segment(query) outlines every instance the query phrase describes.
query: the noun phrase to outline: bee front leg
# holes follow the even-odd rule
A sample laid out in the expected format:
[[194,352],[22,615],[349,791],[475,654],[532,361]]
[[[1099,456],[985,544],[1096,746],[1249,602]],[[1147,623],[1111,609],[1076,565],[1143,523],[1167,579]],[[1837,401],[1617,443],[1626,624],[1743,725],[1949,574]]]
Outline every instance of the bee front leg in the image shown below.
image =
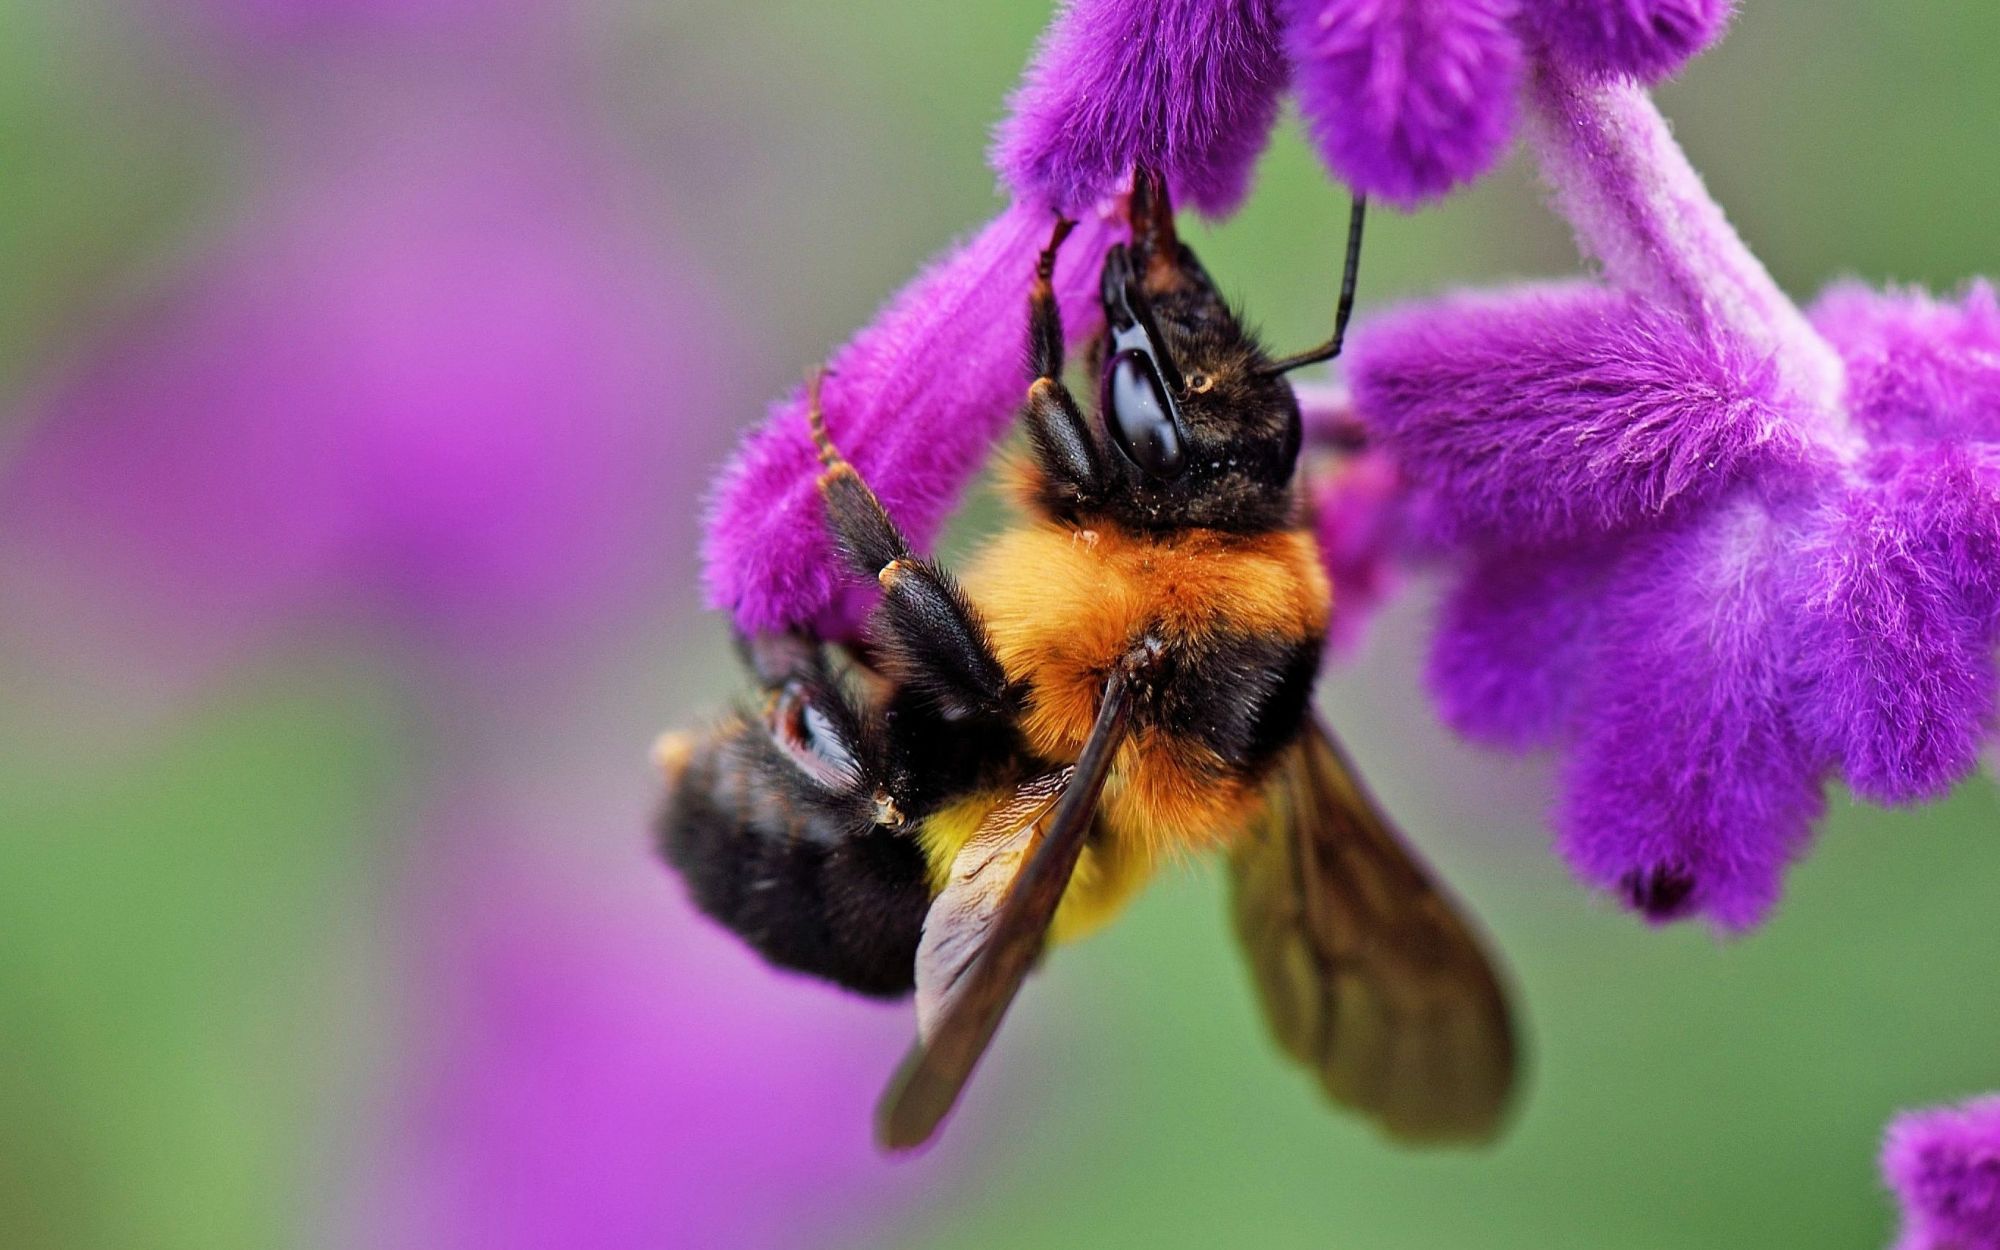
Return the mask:
[[1063,336],[1060,309],[1052,288],[1056,254],[1075,223],[1059,218],[1049,242],[1039,256],[1030,296],[1028,348],[1030,367],[1036,375],[1030,386],[1024,419],[1033,450],[1047,477],[1057,512],[1083,507],[1101,494],[1102,472],[1098,450],[1085,417],[1061,378],[1064,368]]
[[927,697],[948,719],[983,717],[1010,719],[1018,710],[1020,692],[996,657],[977,613],[949,573],[936,562],[916,555],[879,500],[828,437],[819,398],[819,375],[809,386],[809,423],[824,469],[818,482],[829,523],[855,569],[880,583],[884,596],[875,618],[885,665],[906,687]]

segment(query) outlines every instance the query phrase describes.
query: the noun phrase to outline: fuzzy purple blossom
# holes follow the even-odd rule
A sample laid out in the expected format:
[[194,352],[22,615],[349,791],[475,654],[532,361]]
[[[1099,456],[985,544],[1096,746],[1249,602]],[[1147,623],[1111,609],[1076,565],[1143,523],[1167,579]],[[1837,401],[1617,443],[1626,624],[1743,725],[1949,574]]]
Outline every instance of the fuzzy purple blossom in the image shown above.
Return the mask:
[[1894,1250],[2000,1250],[2000,1097],[1988,1096],[1957,1106],[1911,1112],[1898,1117],[1888,1128],[1881,1160],[1882,1172],[1903,1203],[1903,1230]]
[[578,128],[514,81],[414,85],[393,75],[358,73],[336,57],[318,66],[305,110],[280,82],[258,101],[268,128],[253,209],[132,316],[97,332],[70,369],[46,380],[0,491],[0,524],[25,593],[64,594],[130,629],[211,651],[306,613],[363,602],[458,648],[543,643],[591,628],[607,602],[637,587],[654,565],[671,493],[662,484],[678,431],[660,415],[672,394],[697,407],[720,399],[696,361],[728,348],[689,337],[703,297],[697,269],[637,234],[618,212],[619,182]]
[[1214,216],[1230,212],[1246,194],[1251,166],[1267,142],[1287,75],[1271,0],[1069,0],[1052,24],[1027,71],[997,136],[993,162],[1017,198],[1079,214],[1128,183],[1135,161],[1160,171],[1180,200]]
[[1515,0],[1285,0],[1285,39],[1295,70],[1300,107],[1310,135],[1329,167],[1355,190],[1407,207],[1440,195],[1484,172],[1495,162],[1509,138],[1523,56],[1513,26]]
[[1653,84],[1677,72],[1685,63],[1719,38],[1733,13],[1734,0],[1527,0],[1524,15],[1552,57],[1558,58],[1576,72],[1595,77],[1626,76]]
[[1972,771],[1996,713],[1993,652],[2000,630],[2000,317],[1984,284],[1955,300],[1837,288],[1808,319],[1778,290],[1714,205],[1641,91],[1545,60],[1530,90],[1531,130],[1560,205],[1611,281],[1449,299],[1380,318],[1357,331],[1350,361],[1357,409],[1410,482],[1419,541],[1449,552],[1460,570],[1436,631],[1429,678],[1448,722],[1470,737],[1508,748],[1554,747],[1563,755],[1557,843],[1581,875],[1657,921],[1697,913],[1730,930],[1757,923],[1778,896],[1782,869],[1807,846],[1829,776],[1882,803],[1932,798]]
[[1393,440],[1399,460],[1412,477],[1433,487],[1439,504],[1429,514],[1432,541],[1446,544],[1495,540],[1518,545],[1540,545],[1657,521],[1709,496],[1749,462],[1796,463],[1805,453],[1776,396],[1774,371],[1767,360],[1731,336],[1705,337],[1671,311],[1629,294],[1587,283],[1525,288],[1505,295],[1466,295],[1372,321],[1356,369],[1356,403],[1370,414],[1394,414]]

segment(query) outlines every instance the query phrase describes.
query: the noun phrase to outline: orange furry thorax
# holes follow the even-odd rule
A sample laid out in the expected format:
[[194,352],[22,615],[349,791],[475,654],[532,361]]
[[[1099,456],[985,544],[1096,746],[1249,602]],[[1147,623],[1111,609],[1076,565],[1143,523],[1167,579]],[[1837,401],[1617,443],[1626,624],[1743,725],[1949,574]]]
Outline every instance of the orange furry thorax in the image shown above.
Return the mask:
[[[1134,641],[1149,632],[1172,651],[1198,657],[1207,641],[1227,631],[1291,640],[1323,635],[1332,594],[1312,534],[1303,528],[1244,535],[1197,528],[1142,535],[1104,523],[1086,527],[1032,519],[997,535],[966,567],[962,580],[1010,677],[1027,684],[1032,694],[1020,727],[1032,751],[1052,761],[1074,762],[1093,724],[1107,673]],[[1261,802],[1257,779],[1232,775],[1206,746],[1154,728],[1140,728],[1117,756],[1101,809],[1105,833],[1148,858],[1228,844],[1246,824]]]

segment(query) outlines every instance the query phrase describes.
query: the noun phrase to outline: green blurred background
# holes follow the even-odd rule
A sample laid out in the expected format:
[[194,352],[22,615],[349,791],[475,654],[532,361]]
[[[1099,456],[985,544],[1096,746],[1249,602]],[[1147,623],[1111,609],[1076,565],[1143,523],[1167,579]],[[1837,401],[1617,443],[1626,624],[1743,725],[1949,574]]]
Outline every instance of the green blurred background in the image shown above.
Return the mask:
[[[1882,1247],[1891,1235],[1873,1156],[1893,1110],[2000,1087],[2000,840],[1989,779],[1920,812],[1834,806],[1772,922],[1742,941],[1644,927],[1571,881],[1547,847],[1548,768],[1453,742],[1418,687],[1432,588],[1413,584],[1325,686],[1325,704],[1384,798],[1488,923],[1517,971],[1532,1033],[1532,1081],[1512,1134],[1485,1153],[1409,1155],[1328,1111],[1263,1038],[1209,869],[1169,877],[1109,931],[1050,962],[939,1150],[893,1165],[867,1155],[865,1107],[897,1056],[907,1020],[773,975],[693,921],[645,848],[650,734],[699,720],[736,691],[721,620],[701,611],[693,572],[702,476],[739,432],[937,249],[996,208],[983,145],[1050,6],[1037,0],[947,6],[894,0],[456,5],[534,10],[504,34],[472,33],[450,3],[406,23],[393,4],[139,3],[0,1],[0,458],[24,453],[78,371],[130,352],[288,179],[315,190],[353,131],[397,136],[502,100],[559,110],[587,148],[620,237],[675,262],[659,333],[702,345],[638,391],[666,437],[633,454],[657,485],[628,577],[574,593],[587,618],[492,647],[486,620],[446,630],[344,580],[238,637],[223,599],[170,606],[9,532],[0,675],[0,1245],[34,1247],[576,1245],[1481,1247]],[[2000,7],[1746,0],[1732,35],[1661,95],[1683,145],[1782,285],[1804,296],[1842,275],[1947,288],[1995,264],[1993,206],[2000,201]],[[1206,261],[1279,344],[1316,340],[1328,318],[1344,204],[1287,121],[1238,217],[1194,234]],[[1373,226],[1361,309],[1450,286],[1572,271],[1575,255],[1521,159],[1444,207]],[[533,964],[561,927],[583,964],[550,963],[554,1002],[463,995],[519,928]],[[496,1022],[583,1020],[604,1030],[585,1052],[543,1032],[491,1063]],[[466,1211],[507,1210],[530,1193],[538,1211],[485,1227]],[[958,550],[996,516],[980,502],[953,531]],[[545,1076],[538,1116],[498,1114]],[[545,889],[562,925],[534,921]]]

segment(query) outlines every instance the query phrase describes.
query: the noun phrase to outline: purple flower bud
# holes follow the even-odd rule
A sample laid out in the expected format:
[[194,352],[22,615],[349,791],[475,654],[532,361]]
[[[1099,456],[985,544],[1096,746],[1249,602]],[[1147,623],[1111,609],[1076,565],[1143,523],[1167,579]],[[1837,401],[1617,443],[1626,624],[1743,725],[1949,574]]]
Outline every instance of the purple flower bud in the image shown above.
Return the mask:
[[[927,542],[1023,402],[1029,380],[1024,360],[1029,290],[1036,260],[1054,225],[1049,209],[1024,204],[1010,208],[916,279],[833,358],[821,395],[828,432],[915,544]],[[856,626],[875,589],[852,576],[835,550],[816,487],[819,466],[807,433],[803,388],[774,406],[768,419],[749,434],[718,480],[702,554],[710,605],[731,611],[740,629],[754,633],[806,626],[837,637]],[[1102,319],[1094,301],[1101,259],[1112,237],[1109,225],[1092,217],[1071,234],[1058,258],[1056,286],[1068,339],[1080,342]]]
[[1213,216],[1230,212],[1246,193],[1251,165],[1266,144],[1286,76],[1271,0],[1069,0],[1049,29],[997,134],[993,163],[1017,198],[1080,215],[1125,184],[1136,162],[1163,172],[1178,200]]
[[1882,1173],[1903,1204],[1903,1230],[1894,1250],[2000,1250],[2000,1096],[1988,1096],[1957,1106],[1905,1113],[1892,1122],[1886,1135],[1881,1161]]
[[1328,166],[1355,190],[1407,207],[1437,196],[1481,174],[1493,164],[1508,141],[1523,56],[1511,24],[1515,0],[1284,0],[1285,37],[1303,113],[1311,136]]
[[1537,545],[1649,523],[1718,492],[1754,465],[1798,459],[1801,447],[1779,408],[1770,364],[1726,336],[1708,340],[1672,313],[1620,292],[1578,284],[1524,289],[1502,297],[1464,296],[1367,323],[1354,337],[1350,363],[1357,402],[1407,472],[1436,491],[1435,542]]
[[1734,0],[1526,0],[1525,15],[1546,46],[1549,54],[1566,62],[1575,72],[1593,77],[1627,76],[1652,84],[1670,76],[1719,37],[1733,14]]

